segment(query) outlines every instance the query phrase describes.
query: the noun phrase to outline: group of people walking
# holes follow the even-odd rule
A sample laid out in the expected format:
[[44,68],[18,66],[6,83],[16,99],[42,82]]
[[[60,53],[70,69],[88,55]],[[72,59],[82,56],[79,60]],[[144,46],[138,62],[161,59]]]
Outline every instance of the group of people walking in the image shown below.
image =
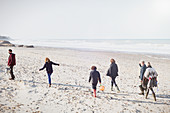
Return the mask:
[[[117,87],[118,93],[120,91],[117,84],[115,80],[118,75],[118,68],[117,64],[116,64],[114,59],[111,59],[110,61],[111,63],[106,75],[107,77],[108,75],[111,79],[111,91],[113,91],[113,85],[115,85],[116,89]],[[92,66],[91,69],[93,71],[90,72],[89,83],[92,79],[92,86],[93,92],[93,96],[96,97],[96,87],[99,80],[100,86],[101,86],[101,79],[100,74],[97,70],[97,67],[96,66]]]
[[[140,75],[139,77],[141,81],[141,85],[139,86],[141,91],[140,95],[144,95],[144,91],[146,91],[146,99],[149,93],[149,90],[151,90],[154,97],[155,102],[156,101],[156,97],[154,91],[153,92],[153,87],[157,87],[157,77],[158,75],[154,68],[153,69],[149,61],[147,66],[146,66],[144,61],[143,61],[138,65],[141,67],[140,71]],[[110,61],[111,63],[109,68],[106,74],[107,77],[108,75],[111,79],[111,91],[113,91],[113,86],[114,84],[118,92],[120,92],[119,88],[116,82],[116,78],[118,75],[118,67],[114,59],[111,59]],[[101,86],[101,79],[100,74],[97,70],[97,68],[96,66],[92,66],[89,78],[89,82],[93,83],[92,84],[93,94],[94,97],[96,97],[96,89],[98,82],[99,82]],[[53,70],[52,65],[56,65],[59,66],[59,64],[53,62],[48,58],[45,59],[45,63],[43,67],[44,68],[39,69],[39,71],[40,71],[46,68],[46,70],[48,77],[49,87],[51,87],[51,76],[53,72]],[[10,48],[9,51],[9,55],[10,53],[8,60],[8,65],[10,68],[10,72],[11,76],[10,80],[14,80],[15,78],[14,74],[13,73],[13,66],[16,65],[15,54],[11,52],[13,51]]]
[[150,62],[149,61],[146,67],[144,60],[143,62],[142,60],[140,64],[139,62],[139,66],[141,67],[140,71],[140,75],[139,77],[141,81],[141,85],[139,85],[141,91],[142,92],[138,94],[143,95],[144,95],[144,91],[146,91],[146,95],[145,97],[147,100],[148,93],[149,95],[149,90],[153,91],[152,92],[152,96],[153,95],[155,101],[156,101],[156,97],[155,93],[153,89],[153,87],[157,87],[157,77],[158,75],[155,69],[152,67]]

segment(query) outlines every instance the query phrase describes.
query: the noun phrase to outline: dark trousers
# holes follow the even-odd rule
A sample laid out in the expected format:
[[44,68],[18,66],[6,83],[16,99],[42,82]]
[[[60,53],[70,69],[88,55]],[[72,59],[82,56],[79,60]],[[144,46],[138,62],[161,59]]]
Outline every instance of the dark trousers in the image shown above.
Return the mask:
[[111,79],[111,84],[112,88],[114,83],[117,88],[116,80],[115,82],[116,77],[111,77],[112,81]]
[[97,84],[92,84],[92,88],[96,90],[96,88]]
[[10,70],[11,78],[14,79],[15,79],[15,77],[13,73],[13,66],[10,66]]
[[156,100],[156,96],[153,90],[153,88],[148,88],[146,94],[146,99],[149,93],[149,89],[150,90],[152,91],[152,95],[153,95],[155,102]]
[[144,89],[145,90],[142,86],[142,85],[143,84],[139,85],[139,87],[142,93],[144,93]]
[[144,79],[140,86],[139,86],[142,93],[144,93],[144,89],[146,92],[148,81],[148,79],[144,78]]

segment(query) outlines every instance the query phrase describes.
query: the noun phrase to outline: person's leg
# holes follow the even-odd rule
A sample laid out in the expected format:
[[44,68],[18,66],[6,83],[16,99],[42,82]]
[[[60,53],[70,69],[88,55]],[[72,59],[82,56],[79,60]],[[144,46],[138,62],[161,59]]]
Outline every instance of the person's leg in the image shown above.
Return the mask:
[[152,94],[154,98],[155,102],[156,100],[156,96],[153,90],[153,88],[150,88],[152,92]]
[[113,91],[113,81],[111,81],[111,91]]
[[116,87],[117,86],[116,81],[115,82],[116,77],[112,77],[112,84],[113,82],[112,87],[114,83]]
[[150,91],[149,87],[146,92],[146,94],[145,98],[147,99],[147,97],[149,93],[149,89]]
[[96,84],[92,84],[93,92],[93,96],[96,97],[96,87],[97,85]]
[[48,73],[48,75],[49,87],[51,87],[51,73]]
[[10,66],[10,68],[11,80],[14,80],[15,78],[14,74],[13,73],[13,66]]
[[114,82],[113,81],[113,77],[111,77],[111,91],[113,91],[113,86]]
[[142,83],[139,87],[140,87],[141,93],[138,94],[143,95],[144,95],[144,88],[142,87]]
[[112,80],[116,87],[118,92],[120,91],[118,86],[115,80],[116,78],[117,77],[113,77]]

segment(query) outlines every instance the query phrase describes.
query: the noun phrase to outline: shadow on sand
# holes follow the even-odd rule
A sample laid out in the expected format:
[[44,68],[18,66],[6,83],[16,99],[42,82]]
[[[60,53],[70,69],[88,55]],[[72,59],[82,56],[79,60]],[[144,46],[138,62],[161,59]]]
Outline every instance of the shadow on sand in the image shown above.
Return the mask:
[[110,100],[124,101],[128,102],[139,103],[146,103],[158,105],[170,105],[169,103],[158,102],[152,101],[144,101],[140,100],[142,101],[138,100],[134,100],[128,99],[123,99],[115,98],[111,97]]
[[[82,88],[90,89],[92,87],[78,85],[67,84],[59,83],[52,83],[52,86],[64,86],[69,87]],[[48,84],[45,82],[37,82],[32,80],[26,81],[28,80],[21,80],[28,83],[32,83],[33,85],[32,86],[36,87],[38,86],[34,84]],[[18,81],[22,81],[20,80],[15,80]]]
[[[164,105],[170,105],[170,103],[157,102],[153,101],[149,101],[137,100],[128,99],[122,98],[124,99],[120,98],[122,99],[115,97],[111,97],[113,95],[129,96],[132,94],[134,95],[138,95],[138,93],[136,92],[126,92],[116,93],[110,92],[106,92],[102,91],[104,92],[99,91],[98,93],[106,95],[105,94],[111,95],[110,96],[109,98],[108,96],[104,98],[107,98],[105,99],[112,100],[123,101],[135,103],[147,103],[151,104]],[[68,87],[81,88],[85,88],[89,90],[89,93],[93,93],[90,91],[91,87],[78,85],[67,84],[59,83],[54,83],[51,85],[56,86],[64,86]],[[37,82],[30,80],[31,81],[23,80],[25,82],[32,83],[33,85],[30,86],[34,88],[38,86],[34,84],[47,84],[46,82]],[[169,95],[160,94],[155,96],[158,98],[165,98],[170,99],[170,95]],[[66,88],[62,88],[59,90],[74,90],[76,89]],[[101,99],[101,98],[99,95],[97,98]],[[85,92],[87,92],[86,90]]]

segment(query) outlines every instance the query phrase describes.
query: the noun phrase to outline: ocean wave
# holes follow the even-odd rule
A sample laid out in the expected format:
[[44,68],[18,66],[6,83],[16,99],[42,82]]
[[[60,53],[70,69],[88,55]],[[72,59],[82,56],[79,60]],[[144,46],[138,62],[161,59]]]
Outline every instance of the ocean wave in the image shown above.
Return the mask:
[[56,39],[32,40],[25,40],[19,39],[21,40],[14,40],[13,43],[18,44],[29,44],[37,46],[54,47],[58,48],[62,48],[81,49],[95,50],[104,51],[115,51],[134,52],[143,53],[166,54],[170,54],[170,40],[126,40],[128,39],[122,40],[123,39],[119,40],[98,40],[92,39],[94,40],[82,39],[71,39],[65,40],[67,39],[61,40],[63,39]]

